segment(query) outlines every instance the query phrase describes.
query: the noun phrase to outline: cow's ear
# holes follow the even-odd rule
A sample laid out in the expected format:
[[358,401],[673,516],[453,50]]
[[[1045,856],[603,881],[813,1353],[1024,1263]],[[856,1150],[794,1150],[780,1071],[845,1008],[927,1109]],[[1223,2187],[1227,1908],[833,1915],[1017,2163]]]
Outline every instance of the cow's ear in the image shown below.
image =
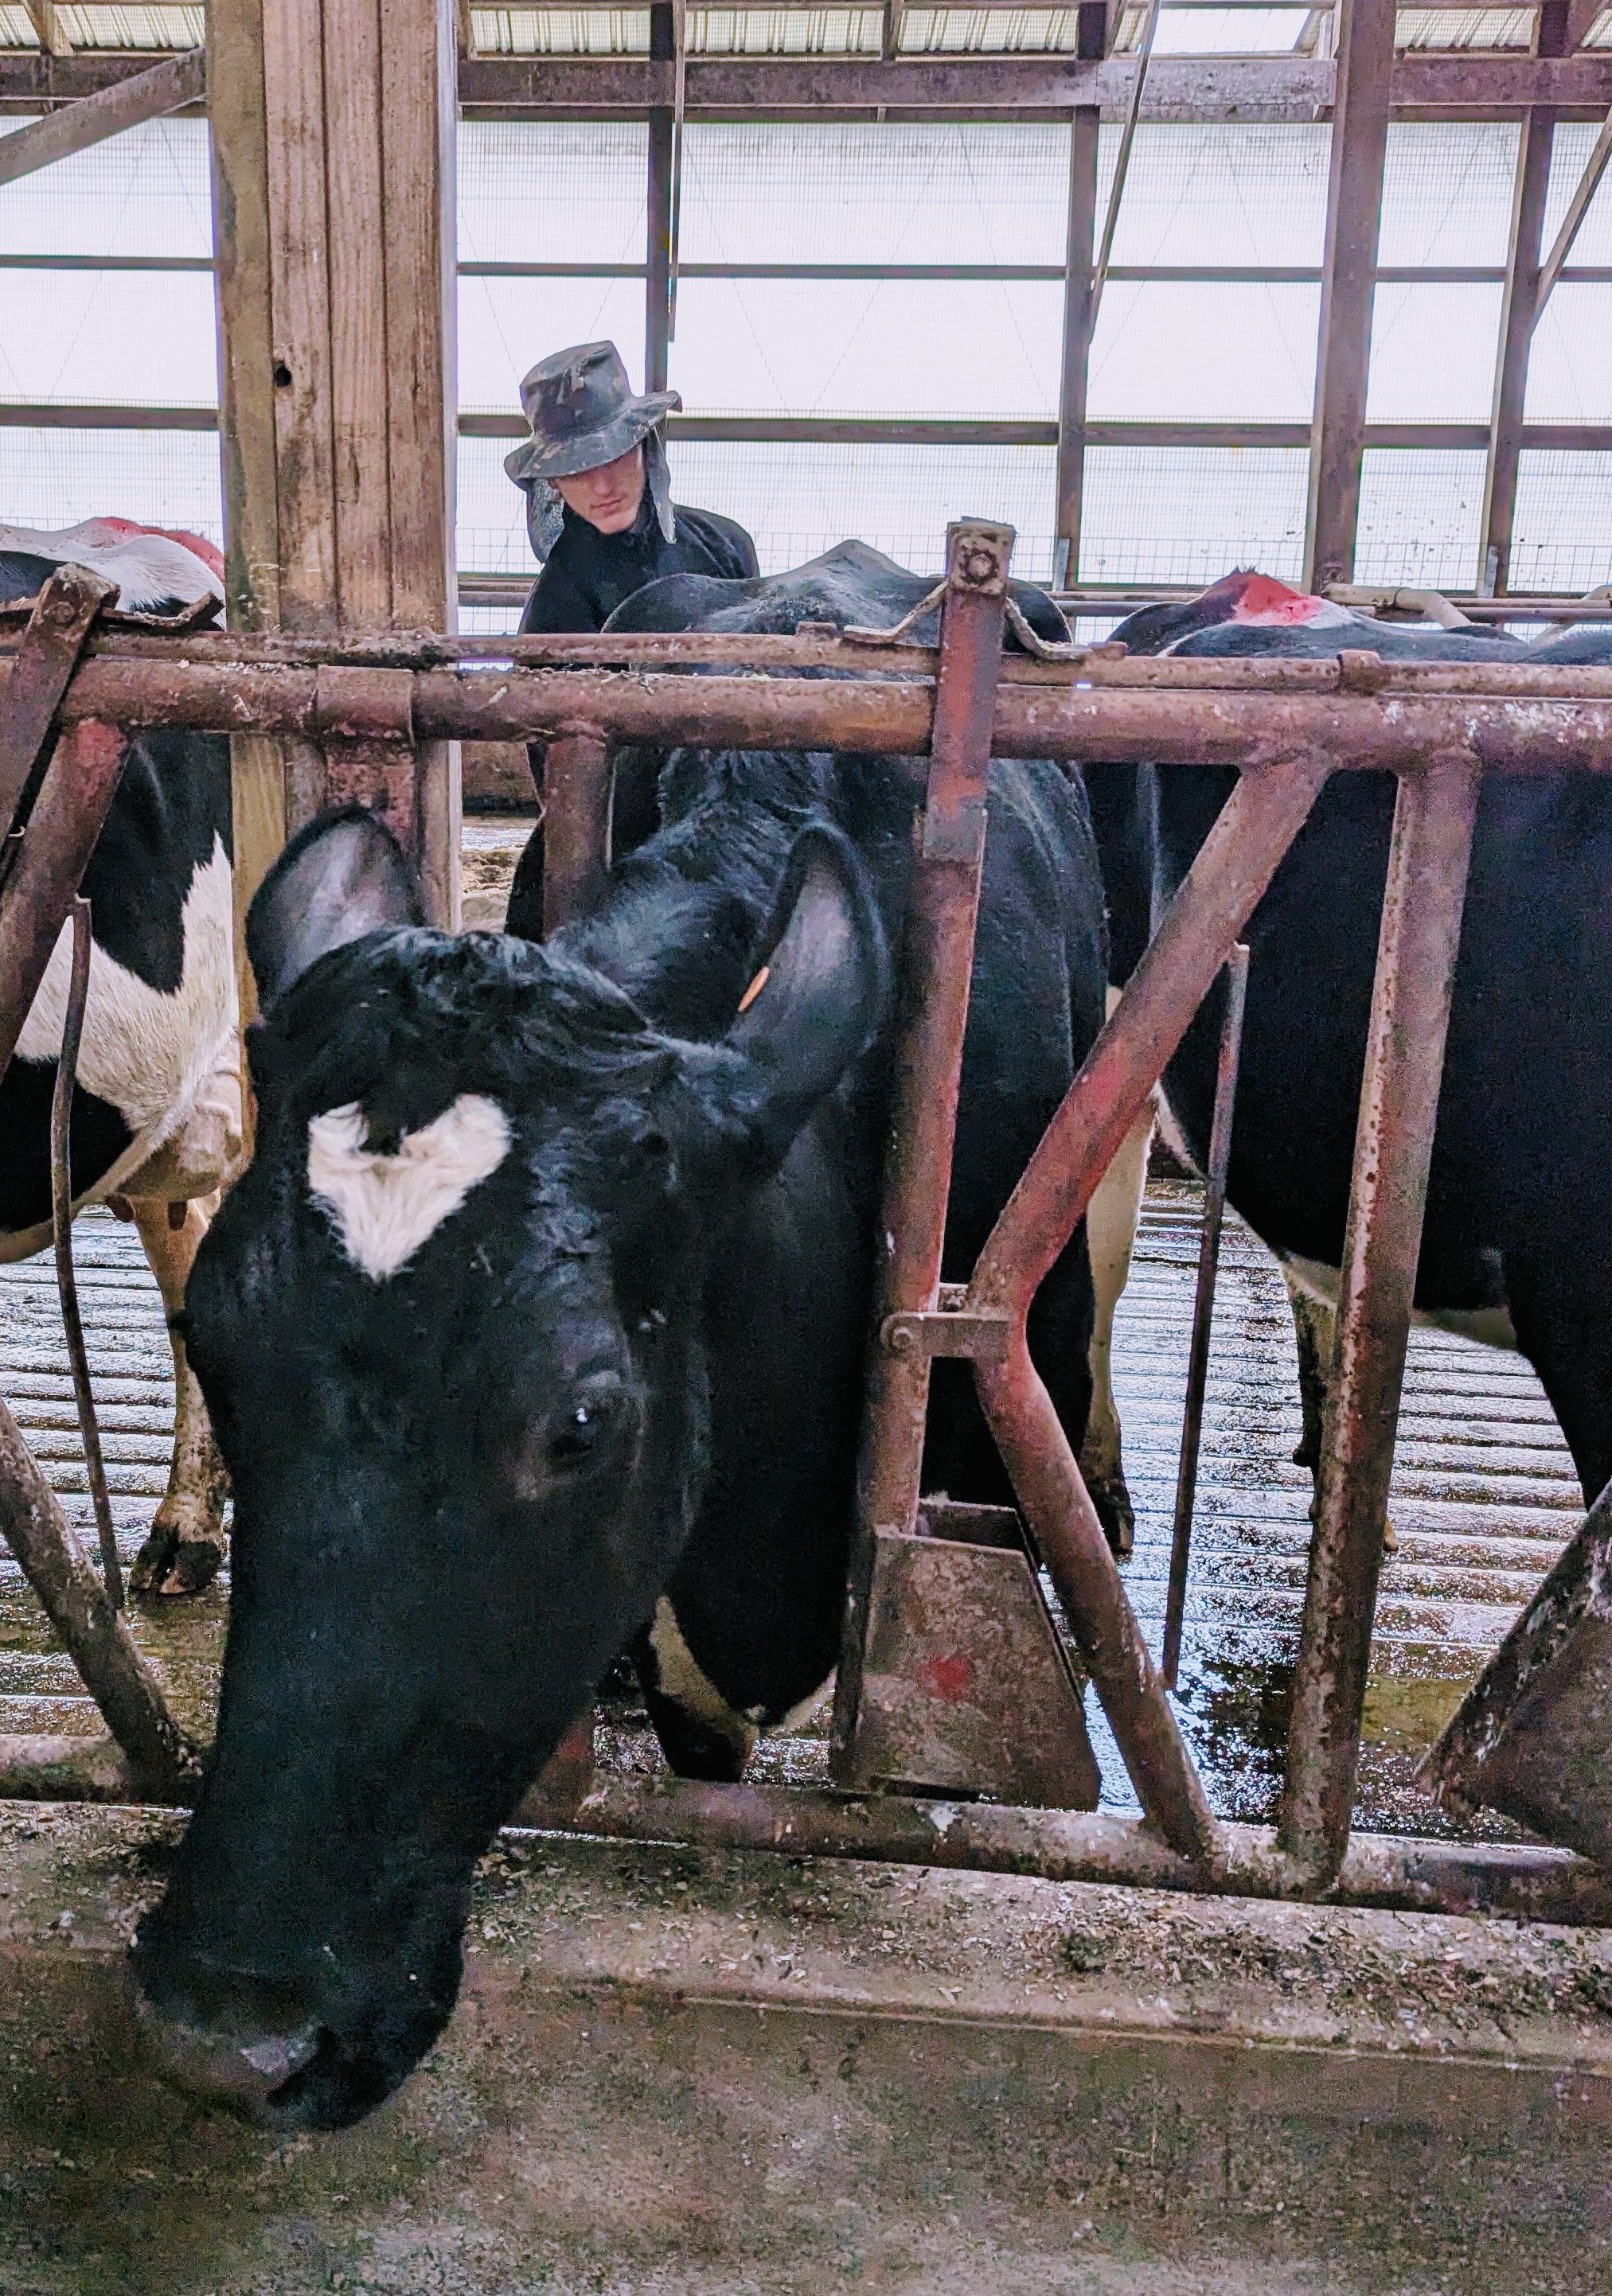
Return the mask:
[[760,947],[757,972],[727,1039],[729,1049],[744,1057],[737,1111],[766,1164],[780,1164],[802,1124],[876,1037],[884,1019],[890,991],[890,969],[883,927],[866,872],[849,840],[830,826],[818,825],[803,830],[793,847],[770,930]]
[[425,922],[418,881],[402,849],[388,829],[363,807],[354,804],[323,812],[306,825],[278,857],[250,905],[246,923],[247,948],[262,1008],[267,1011],[321,955],[382,926]]

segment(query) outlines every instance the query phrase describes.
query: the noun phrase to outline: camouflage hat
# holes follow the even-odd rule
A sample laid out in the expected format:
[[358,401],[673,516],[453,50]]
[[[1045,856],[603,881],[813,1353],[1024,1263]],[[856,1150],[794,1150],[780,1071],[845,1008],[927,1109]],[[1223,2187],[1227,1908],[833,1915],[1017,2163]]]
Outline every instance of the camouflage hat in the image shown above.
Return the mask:
[[505,470],[514,484],[529,488],[537,481],[572,476],[610,463],[627,453],[681,404],[679,394],[670,390],[634,396],[626,369],[613,343],[607,341],[573,347],[553,355],[536,365],[522,381],[520,397],[532,435],[506,458]]

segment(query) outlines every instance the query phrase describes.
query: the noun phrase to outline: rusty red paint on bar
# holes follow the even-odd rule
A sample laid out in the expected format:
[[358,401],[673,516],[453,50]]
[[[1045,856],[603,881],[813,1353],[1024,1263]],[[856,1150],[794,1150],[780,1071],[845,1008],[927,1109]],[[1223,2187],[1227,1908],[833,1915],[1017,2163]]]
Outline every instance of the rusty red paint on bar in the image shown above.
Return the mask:
[[596,737],[574,736],[548,743],[542,771],[543,927],[546,935],[590,911],[603,896],[609,858],[610,773],[606,744]]
[[86,569],[71,565],[57,568],[43,586],[20,638],[0,713],[0,837],[7,832],[27,779],[45,743],[94,620],[117,587]]
[[1335,1879],[1347,1847],[1374,1611],[1430,1161],[1481,775],[1469,756],[1436,758],[1421,775],[1402,780],[1394,817],[1358,1124],[1335,1345],[1279,1832],[1280,1848],[1295,1863],[1301,1886],[1320,1893]]

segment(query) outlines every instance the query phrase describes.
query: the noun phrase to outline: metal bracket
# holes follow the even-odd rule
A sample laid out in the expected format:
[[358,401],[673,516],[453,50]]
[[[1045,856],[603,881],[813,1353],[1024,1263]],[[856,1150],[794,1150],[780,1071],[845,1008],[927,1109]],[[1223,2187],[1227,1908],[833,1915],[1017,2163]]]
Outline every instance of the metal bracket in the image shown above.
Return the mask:
[[972,520],[952,523],[948,529],[948,571],[946,586],[975,594],[1007,596],[1007,571],[1016,529],[991,522]]
[[880,1328],[880,1344],[890,1353],[898,1357],[963,1357],[999,1362],[1007,1356],[1012,1323],[1006,1314],[947,1310],[899,1312],[887,1316]]

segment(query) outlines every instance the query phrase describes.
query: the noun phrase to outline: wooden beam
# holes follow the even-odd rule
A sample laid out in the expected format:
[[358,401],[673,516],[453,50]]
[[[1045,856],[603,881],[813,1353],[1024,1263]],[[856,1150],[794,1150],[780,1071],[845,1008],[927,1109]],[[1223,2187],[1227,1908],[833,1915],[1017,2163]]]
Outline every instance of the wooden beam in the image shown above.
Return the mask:
[[[649,111],[646,204],[645,390],[654,391],[666,389],[670,334],[675,121],[674,105],[667,102],[654,105]],[[650,55],[654,63],[672,62],[675,50],[675,20],[670,0],[660,0],[650,10]]]
[[[1543,106],[1529,110],[1521,123],[1486,463],[1478,583],[1484,595],[1501,594],[1509,587],[1509,565],[1530,348],[1539,293],[1542,223],[1548,193],[1555,124],[1555,112]],[[1570,0],[1543,0],[1535,29],[1535,53],[1547,57],[1560,56],[1575,45]]]
[[[1092,288],[1097,220],[1099,110],[1080,105],[1072,113],[1054,532],[1054,583],[1075,578],[1078,570],[1082,508],[1090,342],[1094,319]],[[1082,60],[1100,60],[1111,45],[1114,11],[1102,0],[1085,0],[1077,16],[1077,52]]]
[[24,9],[42,50],[53,55],[62,56],[72,53],[72,44],[62,24],[58,10],[53,0],[23,0]]
[[1345,0],[1333,131],[1306,527],[1305,586],[1312,590],[1352,578],[1358,515],[1383,179],[1394,59],[1394,0]]
[[165,115],[202,99],[205,86],[205,51],[198,49],[163,62],[107,89],[50,113],[0,139],[0,184],[9,184],[60,160],[70,157],[143,122]]
[[[1570,53],[1581,48],[1603,12],[1606,0],[1567,0],[1565,37],[1559,48],[1547,51],[1541,47],[1541,53]],[[1546,0],[1547,8],[1552,0]]]
[[[453,165],[457,19],[454,0],[236,0],[210,12],[219,99],[214,107],[227,592],[232,626],[325,636],[392,627],[453,627],[454,245]],[[409,752],[382,743],[318,751],[299,747],[237,759],[237,821],[251,848],[243,879],[261,871],[278,838],[328,799],[355,795],[382,808],[419,859],[432,915],[447,924],[456,917],[457,756],[446,743]]]
[[1572,194],[1556,239],[1541,268],[1532,321],[1535,327],[1558,282],[1612,157],[1612,109],[1609,112]]
[[[1108,119],[1122,118],[1134,69],[1123,56],[1097,62],[1041,53],[1022,55],[858,57],[691,58],[687,70],[690,116],[798,115],[821,111],[1015,117],[1027,113],[1065,119],[1075,104],[1096,102]],[[1532,103],[1600,117],[1612,106],[1612,50],[1593,50],[1551,61],[1509,53],[1404,53],[1395,60],[1392,94],[1395,111],[1510,118]],[[675,65],[640,56],[597,59],[480,55],[464,60],[460,77],[461,105],[472,116],[572,118],[645,117],[654,103],[671,102]],[[1329,60],[1285,54],[1278,57],[1159,57],[1151,67],[1141,116],[1147,121],[1312,120],[1333,103],[1335,66]],[[56,59],[30,49],[0,53],[0,111],[42,110],[105,90],[149,68],[149,57],[102,50]]]

